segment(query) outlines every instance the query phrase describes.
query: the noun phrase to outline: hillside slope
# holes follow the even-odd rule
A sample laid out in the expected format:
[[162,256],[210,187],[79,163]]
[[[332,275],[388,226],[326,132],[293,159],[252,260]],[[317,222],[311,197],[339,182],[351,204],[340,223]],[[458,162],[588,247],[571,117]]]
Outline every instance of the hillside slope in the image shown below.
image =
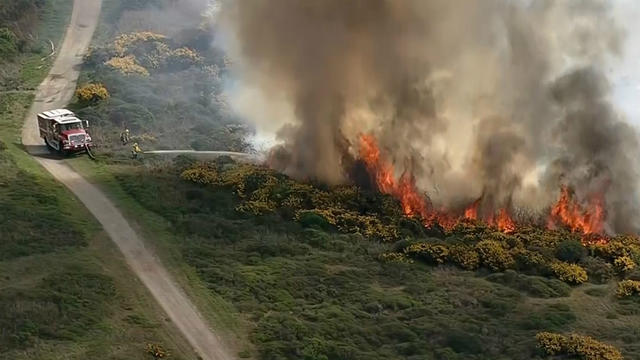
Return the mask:
[[79,72],[78,68],[88,47],[97,24],[101,6],[101,0],[93,1],[76,1],[70,25],[60,52],[48,76],[38,88],[35,101],[27,116],[22,135],[22,142],[31,154],[37,156],[36,160],[55,178],[69,188],[84,204],[90,212],[99,221],[122,252],[129,266],[148,289],[180,331],[203,359],[225,359],[230,358],[221,342],[212,332],[197,310],[174,282],[162,265],[146,247],[121,214],[99,190],[87,182],[59,159],[42,156],[48,152],[39,138],[36,123],[31,120],[36,118],[36,114],[51,108],[64,107],[72,97]]
[[[177,330],[163,319],[161,310],[128,269],[122,257],[94,220],[86,216],[86,210],[66,189],[56,182],[25,152],[20,140],[20,132],[28,109],[34,98],[34,89],[51,65],[48,48],[39,49],[33,45],[43,38],[52,40],[57,50],[71,12],[72,0],[39,1],[42,5],[37,12],[28,12],[29,20],[15,19],[16,24],[30,24],[28,42],[12,58],[2,60],[5,70],[18,66],[23,71],[3,73],[13,86],[0,91],[0,197],[0,237],[1,241],[0,278],[0,359],[14,360],[81,359],[104,357],[116,359],[148,359],[147,344],[157,344],[175,354],[174,359],[188,359],[194,356],[189,346],[185,345]],[[16,2],[2,2],[2,7]]]

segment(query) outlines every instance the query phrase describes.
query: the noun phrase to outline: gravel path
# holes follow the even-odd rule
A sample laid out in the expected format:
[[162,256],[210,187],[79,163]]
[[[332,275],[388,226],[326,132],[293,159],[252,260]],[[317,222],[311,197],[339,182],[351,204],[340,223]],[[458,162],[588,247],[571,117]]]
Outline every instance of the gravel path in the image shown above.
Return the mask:
[[87,50],[98,21],[101,7],[101,0],[75,0],[71,22],[67,30],[64,42],[58,53],[59,54],[49,74],[38,88],[35,101],[30,110],[23,127],[22,140],[26,148],[46,170],[72,191],[101,224],[112,240],[116,243],[132,270],[145,285],[183,335],[201,357],[206,360],[225,360],[234,358],[223,345],[221,340],[212,331],[196,308],[172,278],[166,269],[150,249],[146,248],[144,242],[135,232],[120,212],[103,192],[69,167],[63,160],[48,158],[44,156],[48,151],[39,137],[36,118],[37,113],[51,109],[65,107],[73,95],[83,57]]

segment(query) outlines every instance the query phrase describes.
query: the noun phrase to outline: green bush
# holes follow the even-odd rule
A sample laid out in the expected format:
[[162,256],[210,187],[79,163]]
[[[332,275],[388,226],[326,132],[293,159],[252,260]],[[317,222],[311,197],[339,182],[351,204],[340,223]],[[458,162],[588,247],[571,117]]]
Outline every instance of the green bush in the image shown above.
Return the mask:
[[581,266],[587,271],[590,281],[601,284],[606,283],[615,277],[615,272],[613,267],[610,263],[606,261],[601,258],[593,257],[587,257],[581,262]]
[[559,303],[549,305],[538,311],[527,314],[526,318],[520,323],[520,326],[529,330],[538,330],[542,329],[552,331],[561,331],[567,328],[568,325],[574,322],[577,318],[568,305]]
[[504,273],[498,273],[487,276],[487,280],[501,284],[517,290],[523,291],[533,297],[542,298],[549,298],[566,297],[570,295],[571,290],[570,286],[563,282],[555,279],[549,279],[542,277],[519,274],[512,270],[508,270]]
[[457,353],[468,354],[476,354],[481,353],[483,349],[481,341],[474,334],[470,334],[459,330],[452,330],[445,333],[446,339],[445,344],[452,349]]
[[121,126],[129,127],[131,130],[138,131],[149,128],[155,121],[154,116],[146,107],[136,104],[122,104],[124,105],[117,106],[111,109],[109,113],[109,117],[112,122]]
[[576,263],[582,260],[587,254],[587,249],[583,246],[581,242],[577,240],[570,239],[560,242],[557,246],[555,252],[558,259],[564,262]]
[[7,28],[2,27],[4,28],[0,28],[0,59],[10,59],[15,56],[18,52],[18,39],[12,31]]
[[323,217],[315,212],[309,211],[301,212],[298,217],[298,222],[304,227],[308,227],[329,230],[333,229],[332,225]]

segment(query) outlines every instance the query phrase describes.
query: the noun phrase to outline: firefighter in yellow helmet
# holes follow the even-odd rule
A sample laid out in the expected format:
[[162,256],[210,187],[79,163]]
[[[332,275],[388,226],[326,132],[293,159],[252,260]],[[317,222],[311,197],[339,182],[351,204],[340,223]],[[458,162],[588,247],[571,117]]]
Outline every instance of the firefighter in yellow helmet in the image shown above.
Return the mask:
[[142,153],[142,151],[137,142],[133,144],[132,149],[132,158],[137,160],[139,152],[140,153]]

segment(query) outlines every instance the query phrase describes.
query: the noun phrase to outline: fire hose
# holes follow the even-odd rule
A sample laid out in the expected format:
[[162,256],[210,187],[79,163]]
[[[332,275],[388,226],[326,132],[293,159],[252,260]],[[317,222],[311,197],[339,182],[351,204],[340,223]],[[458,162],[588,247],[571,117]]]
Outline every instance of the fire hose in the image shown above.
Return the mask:
[[94,155],[91,150],[90,146],[87,144],[85,144],[85,147],[87,155],[93,160],[97,160],[96,159]]

